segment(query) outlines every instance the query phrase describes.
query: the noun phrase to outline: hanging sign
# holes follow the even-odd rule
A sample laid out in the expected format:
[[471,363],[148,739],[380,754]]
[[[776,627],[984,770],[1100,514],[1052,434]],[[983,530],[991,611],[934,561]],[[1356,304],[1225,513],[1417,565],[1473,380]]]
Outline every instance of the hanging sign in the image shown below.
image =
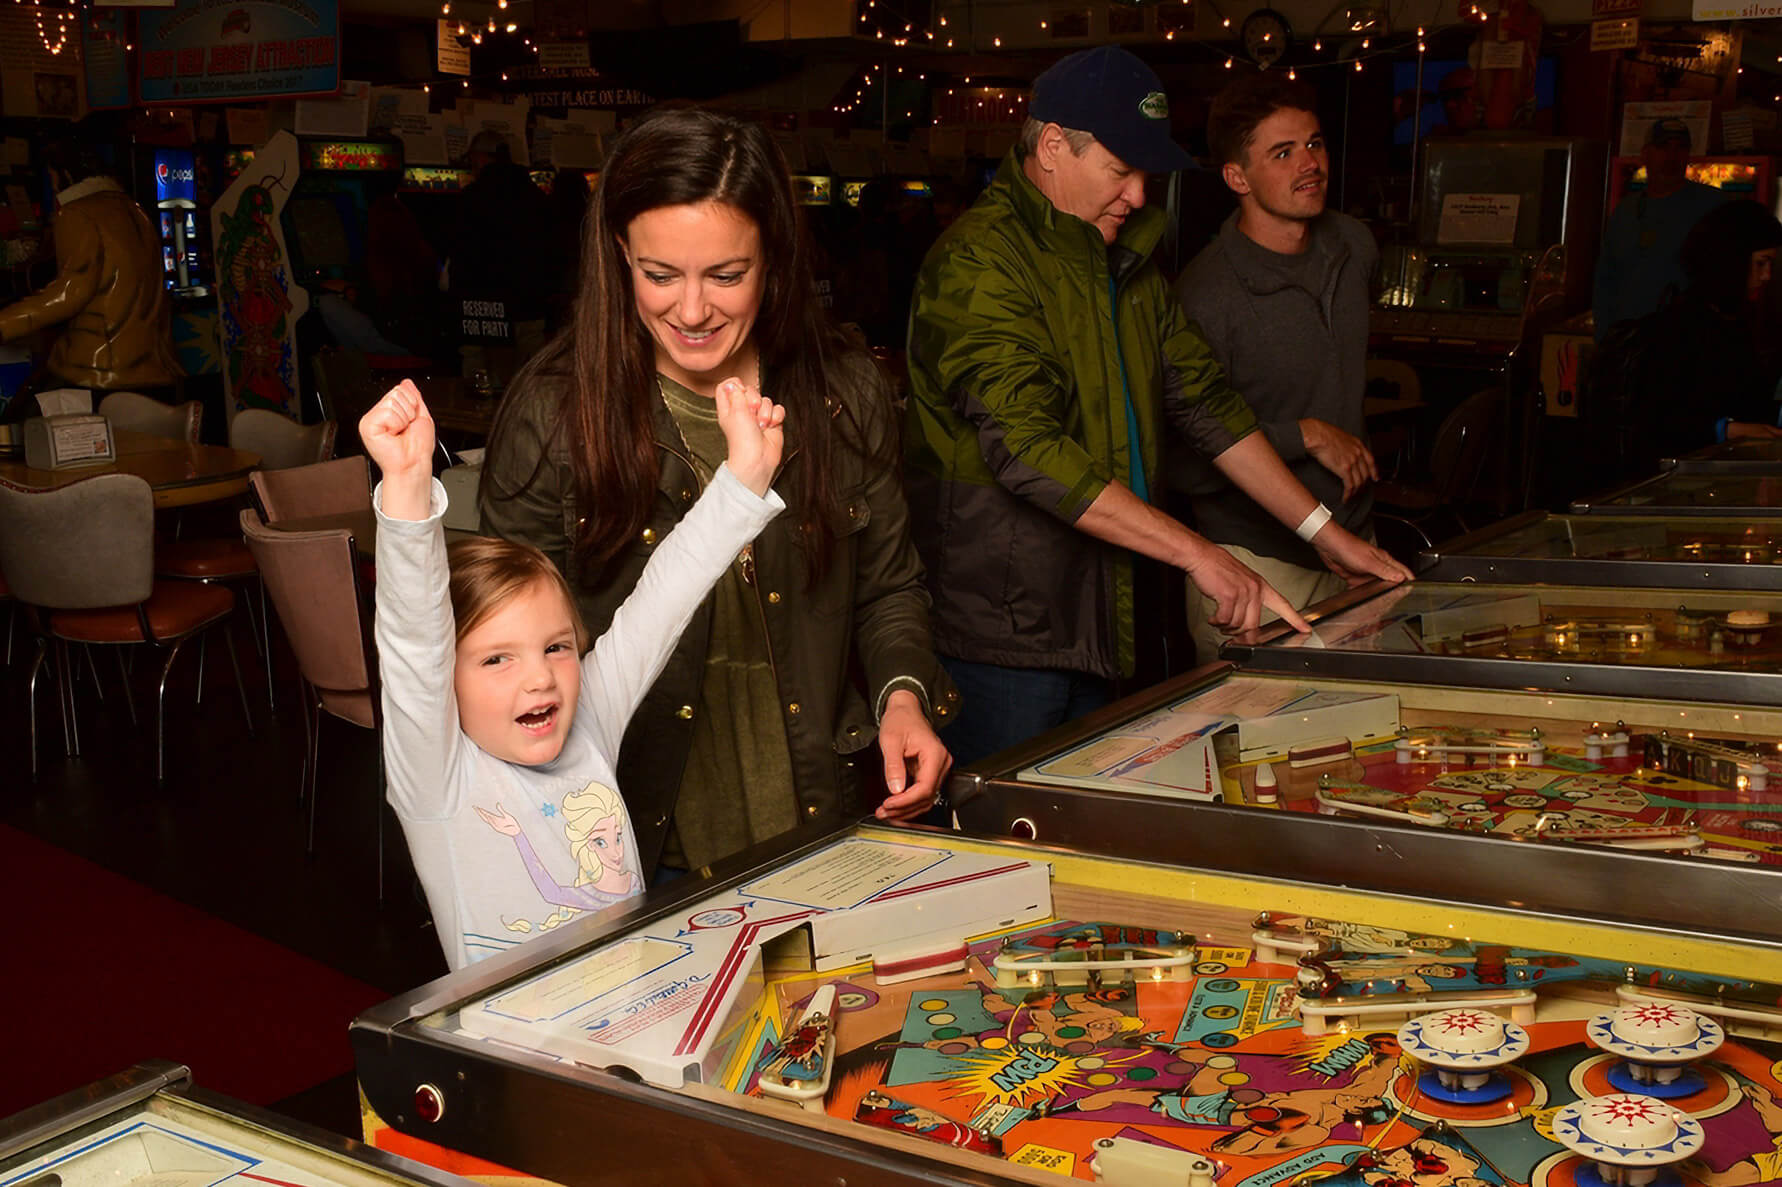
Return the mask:
[[196,103],[287,95],[332,94],[339,89],[339,17],[337,0],[179,0],[174,8],[141,11],[138,15],[137,62],[139,99],[145,105]]
[[1591,25],[1590,51],[1624,50],[1637,48],[1639,40],[1639,18],[1622,18],[1593,21]]
[[471,62],[470,47],[458,41],[457,22],[440,19],[436,21],[437,29],[437,68],[440,73],[467,77],[471,72]]

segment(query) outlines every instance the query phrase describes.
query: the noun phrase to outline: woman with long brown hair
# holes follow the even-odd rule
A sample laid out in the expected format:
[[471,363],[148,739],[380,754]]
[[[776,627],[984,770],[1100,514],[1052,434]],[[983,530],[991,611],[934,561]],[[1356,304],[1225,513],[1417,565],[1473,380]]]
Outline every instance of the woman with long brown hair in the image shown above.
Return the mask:
[[[882,769],[881,819],[909,819],[929,809],[951,760],[933,729],[955,715],[958,697],[931,652],[926,595],[901,492],[894,411],[871,359],[830,324],[815,298],[807,250],[785,164],[764,128],[714,113],[685,109],[655,113],[614,144],[588,212],[578,299],[571,324],[512,383],[490,438],[481,499],[484,530],[541,547],[566,574],[591,633],[598,635],[635,583],[648,556],[692,504],[724,453],[712,396],[718,383],[734,376],[785,407],[786,456],[773,484],[789,507],[741,556],[701,609],[626,733],[617,770],[646,870],[698,868],[801,823],[840,820],[869,811],[864,789]],[[875,733],[883,761],[869,761]]]

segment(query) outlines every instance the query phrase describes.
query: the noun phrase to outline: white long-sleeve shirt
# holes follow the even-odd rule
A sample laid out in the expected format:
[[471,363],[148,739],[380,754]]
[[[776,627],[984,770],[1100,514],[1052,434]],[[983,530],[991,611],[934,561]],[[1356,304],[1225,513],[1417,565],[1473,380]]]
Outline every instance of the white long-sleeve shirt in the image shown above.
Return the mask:
[[[427,520],[393,520],[381,512],[381,485],[373,495],[378,517],[375,633],[382,681],[383,745],[388,797],[401,822],[448,962],[454,970],[515,945],[584,911],[602,908],[644,889],[630,823],[616,785],[614,764],[628,721],[666,662],[686,625],[725,568],[785,505],[774,491],[758,498],[722,466],[694,507],[662,541],[609,628],[582,659],[577,711],[563,749],[554,761],[534,767],[507,762],[483,751],[462,732],[454,691],[455,640],[443,527],[447,493],[435,480]],[[591,836],[594,825],[615,817],[624,858],[615,870],[600,860],[609,835]]]

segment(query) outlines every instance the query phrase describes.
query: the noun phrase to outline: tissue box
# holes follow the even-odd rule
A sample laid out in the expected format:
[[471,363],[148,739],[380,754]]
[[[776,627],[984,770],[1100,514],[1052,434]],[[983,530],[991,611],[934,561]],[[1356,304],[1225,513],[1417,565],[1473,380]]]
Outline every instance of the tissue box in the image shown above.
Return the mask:
[[441,472],[439,478],[447,493],[448,505],[443,522],[444,528],[480,534],[480,512],[477,495],[481,477],[481,464],[452,466]]
[[49,470],[108,463],[116,457],[110,422],[96,414],[31,417],[24,423],[24,442],[26,463],[29,467]]

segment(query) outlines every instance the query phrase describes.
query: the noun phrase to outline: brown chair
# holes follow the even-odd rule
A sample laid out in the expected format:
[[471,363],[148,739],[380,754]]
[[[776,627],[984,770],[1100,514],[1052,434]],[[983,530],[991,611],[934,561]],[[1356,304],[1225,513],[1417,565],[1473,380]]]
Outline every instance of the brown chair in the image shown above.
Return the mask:
[[[336,424],[329,420],[313,426],[301,426],[281,414],[262,409],[248,409],[237,414],[230,426],[230,447],[260,455],[262,471],[284,469],[325,461],[332,455]],[[204,582],[243,582],[258,579],[258,569],[244,541],[239,536],[186,538],[162,541],[156,548],[157,573],[163,577]],[[250,611],[250,627],[256,628],[255,641],[263,662],[269,711],[277,711],[264,585],[258,589],[259,622],[252,622],[253,601],[243,601]]]
[[[49,492],[23,492],[0,486],[0,569],[40,635],[40,646],[29,675],[32,767],[36,773],[35,683],[52,641],[58,654],[57,671],[64,715],[65,747],[71,756],[79,754],[79,738],[67,644],[109,645],[148,644],[166,648],[157,697],[156,780],[164,780],[165,693],[168,674],[183,642],[210,627],[225,623],[236,601],[228,588],[188,582],[157,581],[154,577],[153,495],[146,481],[132,475],[101,475]],[[224,632],[248,731],[254,730],[231,637]],[[134,712],[125,671],[125,697],[133,719]]]
[[255,471],[249,475],[250,489],[256,505],[267,523],[364,511],[370,508],[371,488],[370,467],[363,455],[336,459],[316,464],[275,471]]
[[[381,707],[368,596],[361,581],[353,536],[346,528],[291,532],[269,527],[254,510],[240,512],[240,525],[295,655],[305,691],[306,756],[300,780],[300,797],[309,797],[307,847],[313,853],[322,714],[381,733]],[[380,758],[378,805],[378,898],[383,898],[383,782]]]
[[203,408],[199,401],[194,400],[173,406],[136,392],[113,392],[101,400],[97,411],[116,428],[198,444]]

